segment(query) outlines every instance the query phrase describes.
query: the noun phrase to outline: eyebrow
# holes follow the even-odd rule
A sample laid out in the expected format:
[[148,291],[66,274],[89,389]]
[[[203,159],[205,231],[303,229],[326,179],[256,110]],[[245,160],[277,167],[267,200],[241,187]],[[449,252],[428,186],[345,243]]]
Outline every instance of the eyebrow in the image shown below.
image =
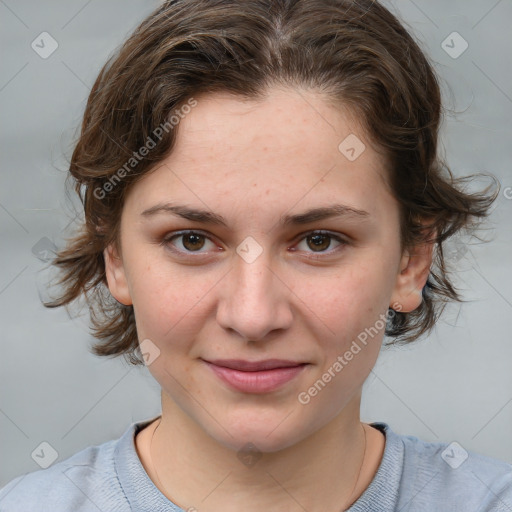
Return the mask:
[[[342,217],[362,219],[368,219],[370,216],[369,212],[345,205],[339,204],[333,204],[328,206],[313,208],[299,214],[289,215],[282,215],[280,221],[283,226],[300,225],[336,217]],[[209,224],[219,225],[227,227],[227,222],[222,216],[208,210],[191,208],[187,206],[168,203],[156,205],[143,211],[141,215],[146,218],[149,218],[159,214],[172,214],[183,218],[187,220]]]

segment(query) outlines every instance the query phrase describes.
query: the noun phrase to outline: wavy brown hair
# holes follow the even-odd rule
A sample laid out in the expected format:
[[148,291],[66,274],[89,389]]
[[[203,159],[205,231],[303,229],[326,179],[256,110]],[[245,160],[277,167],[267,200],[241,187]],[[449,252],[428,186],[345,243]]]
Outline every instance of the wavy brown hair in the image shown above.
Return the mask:
[[443,112],[439,83],[430,61],[397,18],[375,0],[179,0],[166,2],[151,13],[105,63],[92,87],[84,113],[81,130],[70,160],[69,172],[84,209],[84,223],[52,262],[59,270],[60,295],[45,307],[65,306],[84,296],[90,312],[92,334],[98,339],[91,351],[100,356],[123,355],[132,364],[144,364],[138,353],[138,340],[133,307],[120,304],[111,295],[107,287],[103,251],[110,242],[118,244],[121,213],[126,194],[135,182],[158,165],[172,150],[179,125],[175,123],[195,95],[224,91],[252,100],[263,99],[268,88],[276,85],[315,90],[333,104],[347,109],[357,117],[371,145],[383,155],[388,182],[400,207],[402,248],[411,248],[427,239],[435,243],[434,258],[420,307],[411,312],[390,314],[385,334],[399,344],[412,342],[431,329],[448,301],[463,301],[450,279],[443,247],[445,240],[464,229],[473,233],[500,191],[492,191],[492,184],[478,193],[466,194],[465,187],[474,177],[455,178],[438,154],[438,134]]

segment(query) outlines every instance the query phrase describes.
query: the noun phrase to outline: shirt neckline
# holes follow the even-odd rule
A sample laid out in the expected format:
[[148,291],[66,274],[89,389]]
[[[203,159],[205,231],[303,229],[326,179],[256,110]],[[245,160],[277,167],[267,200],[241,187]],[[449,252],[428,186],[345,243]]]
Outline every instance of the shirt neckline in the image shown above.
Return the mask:
[[[164,496],[149,477],[137,453],[135,443],[135,435],[162,415],[158,415],[149,419],[132,423],[118,441],[114,451],[114,463],[121,487],[132,510],[143,512],[184,512],[181,508]],[[404,445],[399,435],[392,431],[389,425],[384,422],[375,422],[368,424],[384,433],[386,439],[384,452],[378,468],[370,484],[356,501],[345,512],[366,512],[377,504],[381,512],[393,512],[398,497],[404,457]]]

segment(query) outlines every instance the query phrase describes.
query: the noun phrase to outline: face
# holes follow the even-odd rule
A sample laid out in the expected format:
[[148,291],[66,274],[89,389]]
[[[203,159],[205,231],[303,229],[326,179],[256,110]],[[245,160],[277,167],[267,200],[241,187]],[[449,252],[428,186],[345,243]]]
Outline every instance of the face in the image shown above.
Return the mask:
[[[116,299],[125,304],[133,304],[142,351],[149,352],[149,370],[162,388],[164,401],[174,406],[220,444],[236,449],[251,441],[263,451],[275,451],[297,443],[340,418],[357,397],[378,356],[384,332],[385,314],[394,302],[403,311],[414,309],[426,274],[419,272],[423,260],[400,252],[398,204],[386,186],[382,157],[371,149],[365,136],[348,116],[334,109],[315,92],[272,89],[264,102],[247,102],[224,93],[197,97],[197,104],[180,122],[177,141],[171,155],[130,189],[122,212],[120,253],[110,246],[105,252],[108,286]],[[367,146],[355,160],[351,151],[339,144],[352,134]],[[311,210],[337,206],[337,216],[304,215]],[[210,217],[187,214],[185,209],[211,212]],[[248,363],[263,363],[268,365],[249,367]]]

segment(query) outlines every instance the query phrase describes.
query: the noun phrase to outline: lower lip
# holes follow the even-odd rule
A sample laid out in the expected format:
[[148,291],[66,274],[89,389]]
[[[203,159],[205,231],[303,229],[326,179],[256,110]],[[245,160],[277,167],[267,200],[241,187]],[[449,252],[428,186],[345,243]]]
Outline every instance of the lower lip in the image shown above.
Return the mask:
[[238,391],[249,393],[267,393],[276,390],[300,374],[306,366],[304,365],[260,371],[241,371],[219,366],[206,361],[206,363],[218,377],[233,388]]

